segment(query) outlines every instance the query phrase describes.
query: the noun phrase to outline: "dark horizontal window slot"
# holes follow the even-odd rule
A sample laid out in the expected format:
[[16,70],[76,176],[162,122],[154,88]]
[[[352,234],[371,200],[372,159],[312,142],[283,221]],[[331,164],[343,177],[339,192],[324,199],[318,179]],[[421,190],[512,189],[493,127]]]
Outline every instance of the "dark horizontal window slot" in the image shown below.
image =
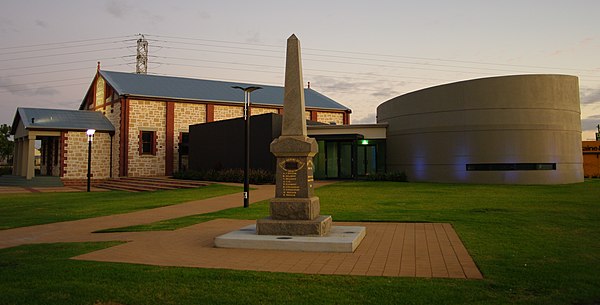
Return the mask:
[[466,171],[503,171],[526,170],[556,170],[556,163],[484,163],[480,164],[466,164]]

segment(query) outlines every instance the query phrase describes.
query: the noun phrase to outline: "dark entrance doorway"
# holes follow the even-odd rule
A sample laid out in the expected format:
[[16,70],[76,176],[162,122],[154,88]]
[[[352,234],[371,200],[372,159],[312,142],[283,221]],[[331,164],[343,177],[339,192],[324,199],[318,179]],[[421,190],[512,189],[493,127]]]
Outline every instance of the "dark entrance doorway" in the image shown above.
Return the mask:
[[[59,165],[60,157],[60,137],[48,136],[38,137],[41,141],[40,146],[39,171],[39,174],[43,176],[53,176],[58,177],[60,173],[60,163]],[[37,161],[36,166],[37,168]]]
[[[319,141],[319,153],[317,157],[316,165],[317,173],[315,173],[316,178],[324,178],[322,177],[333,179],[349,179],[353,178],[352,162],[353,160],[353,146],[351,141]],[[319,164],[322,164],[324,171],[320,170]]]
[[319,147],[319,151],[314,158],[315,169],[314,173],[315,179],[354,179],[371,175],[385,172],[385,140],[369,140],[361,139],[362,135],[336,135],[336,137],[320,136],[316,137]]
[[364,176],[371,175],[377,173],[377,146],[373,144],[369,145],[357,145],[357,172],[358,176]]

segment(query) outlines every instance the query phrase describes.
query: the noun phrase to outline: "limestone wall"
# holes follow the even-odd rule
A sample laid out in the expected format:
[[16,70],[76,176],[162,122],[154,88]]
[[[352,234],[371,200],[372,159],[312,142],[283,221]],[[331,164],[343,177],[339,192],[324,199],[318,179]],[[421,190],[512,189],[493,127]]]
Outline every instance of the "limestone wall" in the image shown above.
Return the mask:
[[[343,113],[335,112],[317,112],[317,121],[323,123],[327,124],[331,124],[333,121],[337,125],[343,125],[344,123],[344,115]],[[310,116],[307,117],[310,118]]]
[[[128,176],[134,177],[145,176],[159,176],[165,174],[165,159],[166,103],[155,101],[129,100],[129,127],[128,131],[129,135],[128,160]],[[139,148],[140,146],[140,139],[139,135],[141,131],[154,131],[156,134],[156,152],[154,155],[150,154],[140,154]]]
[[105,98],[104,100],[105,92],[105,82],[103,78],[102,77],[98,77],[96,83],[96,91],[95,100],[96,106],[100,106],[104,104]]
[[[81,132],[69,131],[65,137],[65,145],[64,156],[65,162],[63,179],[72,180],[76,180],[87,179],[88,145],[88,140],[86,132]],[[97,132],[94,136],[92,146],[92,154],[91,171],[93,180],[104,179],[109,178],[110,164],[110,143],[111,139],[109,134]],[[113,162],[115,157],[113,154]]]
[[[120,157],[119,159],[120,151],[120,136],[121,108],[121,104],[122,103],[118,102],[111,105],[107,105],[105,110],[103,110],[107,119],[110,121],[115,128],[115,132],[113,140],[113,151],[112,149],[113,157],[113,170],[112,177],[118,177],[119,175]],[[100,111],[101,109],[97,109]]]
[[277,108],[273,108],[255,107],[251,107],[251,115],[258,115],[268,113],[278,113],[278,109]]
[[174,103],[174,141],[173,166],[174,172],[177,172],[179,168],[178,158],[179,154],[178,150],[179,148],[179,137],[180,133],[189,133],[189,125],[192,125],[206,122],[206,104],[182,103]]
[[241,117],[243,116],[243,107],[241,106],[233,106],[215,105],[214,108],[214,120],[217,121],[234,118]]

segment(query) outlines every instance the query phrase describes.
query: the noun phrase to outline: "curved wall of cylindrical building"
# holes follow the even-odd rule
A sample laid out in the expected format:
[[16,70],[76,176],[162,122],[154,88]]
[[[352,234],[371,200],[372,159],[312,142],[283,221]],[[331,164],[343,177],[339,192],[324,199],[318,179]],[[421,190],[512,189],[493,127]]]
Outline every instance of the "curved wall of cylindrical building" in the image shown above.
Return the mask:
[[387,138],[387,171],[404,171],[410,181],[516,184],[559,184],[583,182],[579,86],[577,77],[564,75],[518,75],[479,79],[448,84],[425,89],[399,96],[383,103],[377,109],[377,123],[388,123]]

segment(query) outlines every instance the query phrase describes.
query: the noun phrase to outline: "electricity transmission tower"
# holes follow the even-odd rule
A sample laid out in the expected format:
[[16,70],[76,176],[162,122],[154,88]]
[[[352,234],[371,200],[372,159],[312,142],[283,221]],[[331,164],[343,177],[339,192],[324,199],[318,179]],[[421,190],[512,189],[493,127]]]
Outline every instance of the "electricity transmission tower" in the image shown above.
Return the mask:
[[141,37],[137,40],[137,45],[136,68],[136,73],[139,74],[147,74],[148,60],[148,42],[145,38],[144,35],[140,34]]

